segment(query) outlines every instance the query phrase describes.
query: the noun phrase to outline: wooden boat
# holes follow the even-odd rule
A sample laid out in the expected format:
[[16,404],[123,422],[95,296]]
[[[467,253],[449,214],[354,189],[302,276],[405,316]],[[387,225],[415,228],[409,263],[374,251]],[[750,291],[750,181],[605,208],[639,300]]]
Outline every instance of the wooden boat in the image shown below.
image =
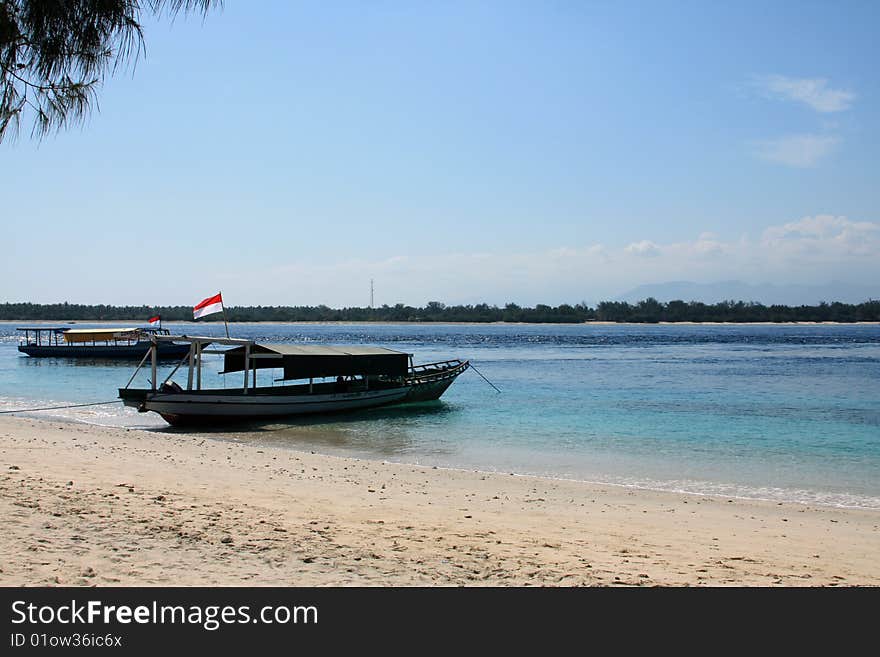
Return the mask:
[[[217,424],[322,413],[335,413],[405,403],[438,399],[459,375],[469,367],[468,361],[453,360],[414,366],[410,354],[377,347],[343,346],[313,346],[265,344],[243,339],[154,335],[151,339],[152,346],[125,388],[119,389],[119,396],[126,406],[137,408],[141,412],[155,411],[171,424],[176,426]],[[206,353],[223,353],[224,373],[243,372],[242,388],[233,389],[201,389],[201,358]],[[189,342],[188,354],[162,383],[157,385],[157,355],[160,344],[166,341]],[[279,386],[257,386],[257,371],[266,368],[283,370],[283,376],[277,381],[301,381]],[[128,387],[149,356],[152,362],[151,389],[133,389]],[[170,379],[188,358],[187,384],[185,389]],[[222,352],[205,350],[211,343],[233,347]]]
[[[24,336],[18,347],[19,351],[33,357],[53,357],[127,360],[135,361],[144,357],[152,345],[151,336],[169,336],[170,330],[160,328],[142,328],[122,327],[87,329],[76,329],[69,327],[37,327],[22,327],[15,329],[24,332]],[[178,358],[189,352],[189,345],[162,340],[156,356],[160,359]]]

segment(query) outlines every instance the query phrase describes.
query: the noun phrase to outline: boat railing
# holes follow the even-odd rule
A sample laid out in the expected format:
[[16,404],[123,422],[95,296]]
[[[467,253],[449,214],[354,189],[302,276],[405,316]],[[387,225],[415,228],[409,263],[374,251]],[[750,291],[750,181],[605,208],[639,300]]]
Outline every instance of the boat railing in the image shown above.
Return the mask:
[[462,361],[458,359],[442,361],[419,365],[411,366],[409,372],[408,381],[412,383],[425,383],[444,378],[453,372],[467,366],[467,361]]
[[21,331],[23,335],[19,337],[19,346],[29,347],[32,346],[56,346],[64,343],[60,338],[67,329],[66,328],[52,327],[47,328],[39,327],[16,328],[17,331]]
[[147,327],[137,329],[144,334],[145,338],[149,338],[153,335],[168,336],[170,335],[170,330],[165,328]]
[[66,328],[23,328],[17,329],[25,334],[19,338],[19,346],[31,347],[50,346],[78,347],[97,346],[117,346],[121,345],[130,346],[143,342],[148,342],[153,335],[169,335],[168,329],[138,328],[125,332],[125,336],[109,338],[98,338],[68,342],[63,335],[70,329]]

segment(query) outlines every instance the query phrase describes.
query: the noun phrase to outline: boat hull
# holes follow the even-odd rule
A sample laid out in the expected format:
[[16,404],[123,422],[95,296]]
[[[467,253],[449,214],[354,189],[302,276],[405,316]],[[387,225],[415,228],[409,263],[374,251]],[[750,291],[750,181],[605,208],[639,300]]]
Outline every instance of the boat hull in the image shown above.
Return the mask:
[[314,414],[325,414],[359,410],[383,406],[404,401],[410,391],[407,387],[395,389],[319,395],[267,395],[263,394],[243,395],[191,393],[151,393],[139,400],[135,397],[128,399],[123,396],[126,405],[137,407],[142,412],[153,411],[159,414],[171,425],[178,426],[221,424]]
[[[32,357],[49,357],[128,360],[137,361],[144,357],[150,348],[150,342],[145,341],[130,345],[19,345],[17,350]],[[181,358],[189,352],[190,345],[186,344],[160,343],[157,353],[159,359],[166,359]]]
[[438,381],[431,381],[423,383],[411,385],[406,400],[408,402],[418,402],[438,400],[455,379],[457,375]]
[[365,389],[353,391],[309,392],[307,386],[249,389],[247,393],[242,390],[169,390],[119,389],[119,395],[126,406],[137,408],[141,412],[156,412],[172,426],[192,426],[219,425],[316,414],[333,414],[405,403],[437,400],[469,364],[465,362],[439,374],[417,379],[411,379],[396,385],[385,383],[375,389]]

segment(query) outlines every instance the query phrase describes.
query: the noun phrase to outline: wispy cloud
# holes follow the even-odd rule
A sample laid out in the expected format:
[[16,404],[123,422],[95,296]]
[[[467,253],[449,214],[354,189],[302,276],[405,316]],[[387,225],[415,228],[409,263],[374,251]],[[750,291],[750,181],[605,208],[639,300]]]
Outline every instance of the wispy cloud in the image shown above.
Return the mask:
[[830,215],[816,215],[778,226],[769,227],[764,231],[760,243],[762,247],[773,250],[778,254],[800,255],[807,254],[813,257],[820,253],[826,258],[848,258],[865,256],[876,257],[880,256],[880,224],[869,222],[854,222],[845,217]]
[[775,139],[756,142],[756,153],[761,158],[789,166],[801,168],[807,168],[815,166],[821,159],[830,154],[839,142],[839,138],[827,135],[802,134],[800,135],[791,135]]
[[[607,298],[625,289],[651,281],[690,280],[705,281],[738,279],[752,282],[811,283],[842,279],[866,281],[880,280],[880,224],[833,215],[815,215],[768,227],[758,236],[727,240],[707,232],[684,242],[640,240],[627,245],[596,245],[527,252],[485,253],[468,252],[395,256],[382,259],[319,263],[296,262],[266,271],[256,271],[223,288],[239,288],[239,296],[251,303],[268,303],[253,296],[257,288],[275,303],[365,305],[368,289],[361,281],[375,278],[378,303],[423,303],[433,299],[451,303],[493,302],[556,303]],[[291,297],[290,281],[296,281],[295,297]]]
[[830,113],[843,111],[849,109],[856,98],[856,94],[848,90],[829,88],[827,78],[793,78],[780,75],[767,75],[755,78],[755,84],[767,94],[773,97],[803,103],[820,113]]
[[647,257],[654,257],[660,254],[658,246],[652,242],[647,240],[643,240],[638,242],[629,244],[625,249],[626,252],[635,255]]

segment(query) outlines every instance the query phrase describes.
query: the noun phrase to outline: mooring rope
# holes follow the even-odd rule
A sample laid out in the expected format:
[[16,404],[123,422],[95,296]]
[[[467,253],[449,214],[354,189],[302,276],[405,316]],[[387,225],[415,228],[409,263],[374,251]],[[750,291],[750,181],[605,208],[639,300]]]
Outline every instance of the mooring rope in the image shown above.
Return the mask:
[[0,414],[17,413],[51,410],[56,410],[82,407],[106,405],[118,403],[123,401],[118,399],[111,401],[90,403],[58,406],[37,408],[20,409],[10,410],[4,410],[0,411]]
[[499,389],[487,378],[471,363],[469,363],[470,368],[482,378],[499,393],[502,391]]

